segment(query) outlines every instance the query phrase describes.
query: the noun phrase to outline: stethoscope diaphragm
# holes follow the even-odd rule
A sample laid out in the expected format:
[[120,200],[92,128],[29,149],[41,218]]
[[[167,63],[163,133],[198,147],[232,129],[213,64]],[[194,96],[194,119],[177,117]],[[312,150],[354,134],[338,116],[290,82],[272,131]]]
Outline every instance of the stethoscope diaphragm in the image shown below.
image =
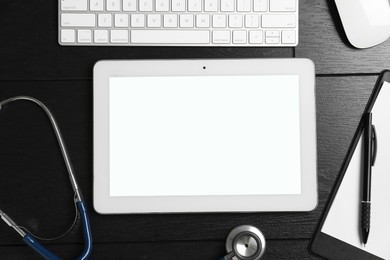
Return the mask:
[[228,254],[222,259],[227,260],[259,260],[263,255],[265,251],[266,245],[265,238],[259,229],[253,226],[247,225],[243,225],[235,228],[228,234],[226,241],[225,247]]

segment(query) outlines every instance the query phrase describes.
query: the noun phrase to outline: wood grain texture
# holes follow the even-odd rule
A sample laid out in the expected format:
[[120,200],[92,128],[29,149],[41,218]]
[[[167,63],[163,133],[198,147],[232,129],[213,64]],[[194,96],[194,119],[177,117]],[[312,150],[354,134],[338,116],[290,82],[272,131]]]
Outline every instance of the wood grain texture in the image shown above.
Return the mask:
[[378,73],[387,68],[390,68],[390,39],[379,45],[368,49],[356,49],[347,40],[334,0],[300,0],[300,23],[299,21],[300,41],[295,50],[296,57],[303,57],[312,59],[316,66],[316,73],[321,74]]
[[58,31],[57,26],[58,22],[57,0],[48,1],[44,0],[27,1],[23,0],[3,0],[0,10],[0,35],[3,35],[0,42],[0,80],[41,79],[92,79],[92,67],[98,60],[105,59],[153,59],[210,58],[232,58],[293,57],[293,48],[231,48],[227,47],[221,48],[197,47],[63,47],[58,44]]
[[[174,247],[175,243],[184,243],[208,241],[223,241],[230,230],[240,224],[250,224],[259,227],[263,232],[268,240],[274,240],[280,243],[280,258],[274,257],[269,259],[295,259],[286,256],[296,254],[289,241],[296,239],[309,239],[313,232],[342,162],[376,79],[373,75],[359,77],[317,77],[316,95],[317,99],[317,130],[319,197],[319,205],[315,211],[307,213],[297,213],[199,214],[116,215],[102,216],[92,210],[92,82],[88,80],[56,81],[1,81],[0,86],[0,99],[21,94],[34,96],[42,100],[54,113],[62,130],[71,158],[75,166],[75,171],[90,210],[94,242],[100,245],[109,246],[102,243],[108,243],[113,246],[130,243],[134,244],[152,242],[158,247],[164,245]],[[6,106],[0,114],[0,143],[1,172],[0,177],[0,207],[22,225],[41,236],[53,236],[62,232],[70,223],[74,214],[71,190],[62,160],[49,124],[43,113],[33,105],[25,102]],[[22,244],[19,236],[6,225],[0,223],[0,245],[11,245]],[[64,248],[58,244],[78,243],[82,241],[79,224],[67,237],[51,243],[53,247]],[[298,259],[311,259],[308,255],[301,252]],[[6,251],[0,249],[0,256]]]
[[[155,243],[151,242],[143,243],[127,243],[105,244],[95,244],[91,259],[107,259],[126,260],[130,259],[145,260],[153,260],[157,259],[162,260],[214,260],[218,259],[225,254],[225,248],[224,241],[199,241],[189,242],[185,241],[183,242],[165,242]],[[293,259],[302,260],[313,260],[318,258],[308,255],[307,250],[308,240],[286,240],[280,241],[276,240],[267,240],[267,247],[266,252],[262,260],[289,260]],[[26,259],[26,255],[30,259],[41,259],[31,249],[26,246],[0,246],[0,255],[5,259]],[[82,251],[82,245],[76,245],[63,244],[59,245],[48,245],[49,248],[65,259],[74,259]]]
[[[307,245],[321,214],[376,79],[372,76],[349,77],[345,74],[378,73],[386,67],[390,68],[390,40],[379,46],[365,50],[358,50],[351,47],[346,38],[333,0],[300,0],[300,42],[297,48],[246,48],[100,47],[61,47],[57,42],[57,0],[47,1],[3,0],[0,12],[0,100],[17,95],[29,95],[39,98],[50,108],[58,120],[74,166],[77,178],[90,209],[94,243],[93,259],[206,259],[217,259],[224,254],[224,243],[226,235],[237,225],[250,224],[259,227],[267,238],[268,248],[264,259],[277,260],[294,259],[303,260],[316,259],[308,254]],[[127,215],[99,215],[92,208],[92,69],[95,62],[101,59],[221,58],[290,57],[294,56],[311,58],[316,64],[317,80],[316,95],[319,204],[316,210],[308,213],[186,214]],[[48,237],[55,236],[66,230],[74,218],[73,196],[63,161],[50,125],[45,115],[34,105],[24,102],[6,106],[0,114],[0,208],[8,213],[13,219],[39,236]],[[19,236],[1,221],[0,226],[0,259],[39,259],[31,249],[23,245]],[[79,221],[73,231],[67,236],[59,240],[45,243],[51,249],[67,259],[74,259],[83,247]]]

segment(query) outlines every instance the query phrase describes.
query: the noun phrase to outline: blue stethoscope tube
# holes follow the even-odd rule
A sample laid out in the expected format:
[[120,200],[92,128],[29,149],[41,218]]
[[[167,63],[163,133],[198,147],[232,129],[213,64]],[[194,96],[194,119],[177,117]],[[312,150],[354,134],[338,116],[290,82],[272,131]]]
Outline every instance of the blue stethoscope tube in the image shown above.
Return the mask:
[[[27,233],[18,226],[16,224],[11,218],[4,213],[5,212],[0,211],[0,216],[8,225],[12,227],[23,237],[23,241],[34,250],[43,257],[48,260],[59,260],[60,258],[52,253],[41,244],[31,235]],[[80,216],[83,228],[83,232],[84,240],[85,245],[82,254],[76,259],[81,260],[88,259],[92,251],[92,238],[89,220],[87,211],[83,202],[80,201],[76,203]]]
[[[68,171],[69,177],[75,196],[75,202],[83,227],[83,234],[85,245],[82,254],[77,259],[81,260],[88,259],[92,251],[92,235],[87,211],[84,203],[82,199],[81,193],[76,181],[72,166],[63,140],[58,126],[53,116],[48,108],[41,102],[33,97],[23,96],[19,96],[10,98],[0,102],[0,111],[3,106],[11,102],[19,100],[25,100],[33,102],[43,109],[47,115],[51,123],[61,150],[66,167]],[[14,228],[17,233],[23,237],[23,241],[43,257],[49,260],[56,260],[60,258],[48,250],[42,245],[32,236],[19,227],[9,216],[0,210],[0,218],[11,227]]]
[[23,237],[23,241],[29,246],[46,259],[55,260],[59,260],[60,258],[48,250],[43,246],[34,238],[31,235],[27,234]]
[[83,202],[81,201],[80,201],[76,203],[80,214],[81,222],[82,220],[83,231],[84,241],[85,245],[82,253],[79,257],[78,259],[81,260],[88,259],[92,251],[92,237],[89,219],[87,211]]

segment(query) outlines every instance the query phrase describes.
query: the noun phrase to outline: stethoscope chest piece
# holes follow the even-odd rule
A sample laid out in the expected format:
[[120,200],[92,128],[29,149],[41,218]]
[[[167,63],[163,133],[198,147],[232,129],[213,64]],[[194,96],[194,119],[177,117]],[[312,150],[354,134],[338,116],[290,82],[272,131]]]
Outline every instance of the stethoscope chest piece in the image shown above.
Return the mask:
[[266,245],[265,238],[260,230],[253,226],[246,225],[242,225],[235,228],[229,233],[225,245],[228,254],[222,259],[229,260],[256,260],[261,259],[265,251]]

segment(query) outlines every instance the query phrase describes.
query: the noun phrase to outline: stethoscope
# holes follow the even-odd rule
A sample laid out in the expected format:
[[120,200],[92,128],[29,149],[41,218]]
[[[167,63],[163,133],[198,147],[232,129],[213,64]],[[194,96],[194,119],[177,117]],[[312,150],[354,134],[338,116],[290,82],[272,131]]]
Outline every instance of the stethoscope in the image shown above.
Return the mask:
[[227,254],[219,260],[259,260],[264,254],[266,247],[265,237],[259,229],[253,226],[247,225],[243,225],[237,227],[230,231],[227,237],[225,245]]
[[[41,108],[42,108],[47,115],[51,123],[61,150],[63,157],[74,193],[74,201],[78,212],[80,216],[83,228],[83,233],[85,244],[82,254],[77,259],[88,259],[91,253],[92,247],[92,238],[90,226],[87,211],[81,195],[81,192],[77,184],[71,163],[63,140],[57,124],[53,116],[47,107],[40,101],[34,98],[26,96],[18,96],[16,97],[10,98],[0,102],[0,109],[9,103],[19,100],[24,100],[31,101],[36,104]],[[23,241],[29,246],[46,259],[52,259],[56,260],[60,258],[48,250],[38,242],[37,237],[28,232],[27,229],[16,224],[10,217],[0,210],[0,216],[3,221],[15,230],[19,235],[23,237]],[[71,227],[64,235],[68,233],[75,225],[77,218],[77,212],[75,220]]]
[[[19,100],[24,100],[31,101],[41,107],[47,115],[51,123],[63,156],[75,197],[74,199],[77,211],[80,215],[83,228],[83,232],[85,243],[84,250],[78,259],[86,259],[90,256],[92,248],[92,236],[87,212],[78,186],[74,175],[73,168],[71,163],[63,140],[58,126],[50,110],[41,102],[33,97],[23,96],[17,96],[0,102],[0,110],[9,103]],[[265,251],[266,245],[264,236],[260,230],[254,226],[245,225],[234,228],[228,235],[225,244],[227,255],[221,258],[221,260],[259,260],[263,255]],[[55,255],[40,244],[34,235],[25,228],[18,225],[6,214],[0,210],[0,216],[3,221],[15,230],[19,235],[23,237],[23,241],[46,259],[54,260],[61,259]],[[75,221],[69,230],[64,234],[61,237],[69,232],[74,227]]]

